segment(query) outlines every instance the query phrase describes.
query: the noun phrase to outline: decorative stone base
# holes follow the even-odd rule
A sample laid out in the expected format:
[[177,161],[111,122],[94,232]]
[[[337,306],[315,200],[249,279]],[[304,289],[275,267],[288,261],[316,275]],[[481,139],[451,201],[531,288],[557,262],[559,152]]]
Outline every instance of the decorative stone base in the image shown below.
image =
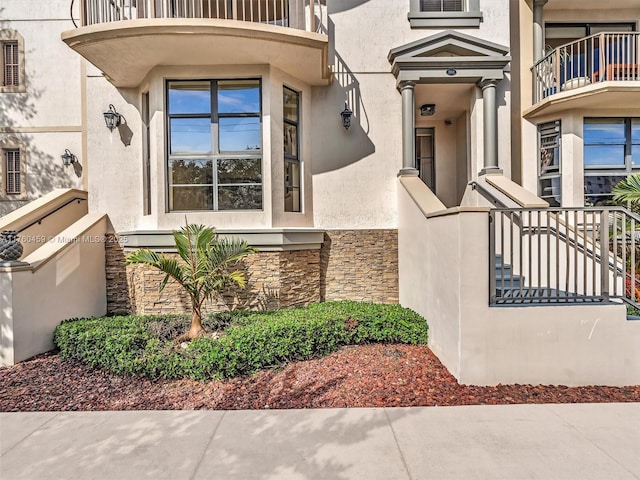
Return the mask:
[[[398,293],[397,230],[344,230],[326,232],[321,250],[261,251],[242,260],[241,268],[246,273],[247,289],[237,289],[205,307],[205,311],[217,311],[232,308],[267,309],[300,306],[315,302],[347,299],[387,303],[398,303]],[[164,275],[155,269],[142,265],[125,266],[125,249],[113,239],[106,242],[107,308],[110,314],[132,313],[137,314],[181,313],[190,311],[190,300],[177,283],[170,281],[162,292],[158,291]]]
[[398,284],[398,237],[397,230],[372,230],[331,230],[326,232],[320,255],[321,268],[320,281],[320,294],[323,301],[346,300],[368,301],[382,303],[399,303]]

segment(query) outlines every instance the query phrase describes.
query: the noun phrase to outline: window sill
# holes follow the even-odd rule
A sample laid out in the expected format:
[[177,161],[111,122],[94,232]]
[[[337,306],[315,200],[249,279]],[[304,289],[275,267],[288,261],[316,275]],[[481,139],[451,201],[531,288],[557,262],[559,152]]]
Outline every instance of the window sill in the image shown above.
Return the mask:
[[0,193],[0,202],[22,202],[27,201],[29,200],[28,195],[27,193],[14,194]]
[[408,17],[411,28],[478,28],[483,18],[482,12],[409,12]]
[[26,86],[24,85],[19,85],[17,86],[0,86],[0,93],[25,93],[26,91]]

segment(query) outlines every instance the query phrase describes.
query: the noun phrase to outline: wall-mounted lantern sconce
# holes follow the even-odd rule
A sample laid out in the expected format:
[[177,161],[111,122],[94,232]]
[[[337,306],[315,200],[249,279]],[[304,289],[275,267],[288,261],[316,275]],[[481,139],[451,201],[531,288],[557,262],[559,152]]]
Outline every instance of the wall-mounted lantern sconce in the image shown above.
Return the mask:
[[79,161],[78,160],[76,156],[67,149],[66,148],[64,152],[61,156],[61,157],[63,161],[63,165],[66,167],[70,165],[74,164]]
[[341,113],[342,120],[344,128],[347,130],[350,128],[351,124],[351,118],[353,114],[353,113],[349,108],[347,102],[345,102],[345,108]]
[[112,131],[120,125],[122,116],[118,113],[113,105],[109,103],[109,107],[108,111],[103,113],[106,125],[109,130]]
[[420,107],[420,115],[423,116],[432,116],[435,114],[436,110],[436,105],[434,104],[425,104]]

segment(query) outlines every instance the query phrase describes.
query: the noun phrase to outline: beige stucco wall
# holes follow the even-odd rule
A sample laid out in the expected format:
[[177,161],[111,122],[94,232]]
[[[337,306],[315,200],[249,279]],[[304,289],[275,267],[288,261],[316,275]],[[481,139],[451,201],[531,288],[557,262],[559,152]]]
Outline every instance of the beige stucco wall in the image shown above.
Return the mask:
[[[164,96],[164,80],[168,78],[212,78],[260,76],[263,82],[264,207],[262,211],[188,213],[189,221],[207,223],[220,228],[259,228],[307,226],[330,229],[396,228],[397,224],[397,196],[395,176],[401,165],[401,122],[400,97],[386,56],[390,49],[439,32],[439,30],[411,29],[407,17],[409,2],[389,2],[384,0],[346,1],[328,0],[327,5],[330,50],[328,60],[335,73],[333,84],[327,87],[312,87],[269,65],[162,67],[154,68],[137,90],[115,89],[92,67],[87,68],[87,129],[91,210],[108,212],[117,231],[141,229],[172,229],[184,223],[184,213],[166,213],[166,178]],[[281,134],[282,125],[281,90],[283,83],[302,91],[302,145],[304,212],[299,214],[285,213],[282,207],[283,176]],[[460,137],[444,131],[436,147],[444,153],[438,166],[445,203],[453,205],[461,195],[459,173],[461,156],[456,153]],[[142,127],[140,119],[140,94],[148,89],[152,108],[151,135],[151,180],[152,215],[142,216]],[[480,27],[464,32],[504,45],[509,44],[507,0],[483,1],[484,19]],[[499,87],[500,162],[509,170],[509,84],[506,78]],[[123,144],[118,131],[108,132],[100,114],[112,102],[125,117],[133,135],[129,147]],[[469,120],[468,139],[476,144],[468,149],[473,173],[482,168],[482,122]],[[354,113],[351,130],[342,128],[340,114],[346,99]],[[475,90],[469,100],[469,114],[480,118],[482,110],[481,95]]]
[[[337,73],[332,87],[314,89],[314,127],[314,217],[316,226],[322,228],[366,228],[372,225],[380,227],[395,226],[398,221],[397,194],[395,176],[401,165],[401,102],[386,56],[390,49],[441,32],[433,29],[410,29],[407,17],[410,2],[391,2],[384,0],[353,1],[329,0],[327,4],[332,38],[330,54]],[[473,176],[483,167],[482,118],[481,92],[476,88],[468,100],[469,129],[465,140],[455,136],[456,127],[445,127],[441,122],[436,131],[437,191],[446,205],[455,205],[462,194],[459,182],[458,150],[467,143]],[[504,45],[509,45],[508,1],[482,1],[483,21],[478,29],[464,29],[464,33]],[[500,164],[507,173],[510,169],[509,82],[508,77],[498,86],[499,124],[500,133],[499,152]],[[349,99],[351,109],[355,112],[350,132],[341,131],[339,114],[345,99]],[[429,85],[432,97],[438,99],[438,85]],[[426,121],[415,126],[430,126]]]
[[461,383],[487,385],[518,383],[578,385],[604,384],[609,385],[630,385],[640,383],[640,323],[626,320],[626,312],[623,304],[525,307],[489,307],[489,224],[486,211],[470,209],[428,219],[403,187],[399,187],[400,217],[399,240],[400,302],[426,317],[430,328],[429,343],[434,352]]
[[[537,124],[560,119],[562,123],[562,157],[561,161],[562,181],[562,205],[567,207],[584,206],[583,149],[583,118],[588,116],[597,117],[601,116],[632,117],[640,117],[640,110],[633,100],[637,93],[630,92],[628,98],[629,102],[622,107],[613,109],[607,99],[608,92],[597,93],[602,97],[599,108],[582,109],[579,102],[575,102],[563,109],[558,107],[556,113],[550,114],[541,113],[531,120],[522,118],[523,113],[532,107],[532,81],[531,68],[533,64],[533,15],[531,1],[521,0],[511,3],[512,13],[516,18],[514,24],[519,33],[512,55],[515,59],[513,63],[519,74],[519,97],[513,108],[514,122],[519,123],[519,136],[516,141],[520,148],[522,175],[522,185],[534,193],[538,191],[538,153]],[[543,8],[543,22],[590,22],[599,23],[614,22],[637,23],[640,19],[640,4],[634,1],[626,2],[625,8],[606,8],[603,2],[584,3],[584,8],[570,10],[562,7],[562,2],[552,0]]]
[[64,231],[59,236],[24,259],[28,266],[14,268],[8,267],[0,268],[0,365],[9,365],[53,349],[53,332],[56,325],[67,318],[101,316],[106,313],[105,260],[105,234],[107,230],[107,218],[99,215],[88,215]]
[[[66,147],[78,157],[81,166],[85,161],[82,149],[82,126],[81,59],[60,40],[60,32],[73,28],[69,15],[69,2],[65,0],[54,0],[46,2],[35,0],[3,0],[1,7],[0,29],[16,30],[24,38],[25,82],[26,88],[24,93],[0,92],[0,142],[23,143],[27,162],[26,169],[26,182],[27,196],[20,201],[0,200],[0,216],[56,188],[71,187],[81,188],[85,178],[81,168],[63,167],[61,157]],[[0,165],[0,174],[4,167]]]
[[[398,190],[399,212],[398,244],[399,290],[400,304],[410,308],[424,316],[429,326],[429,346],[447,368],[456,378],[460,378],[461,365],[459,356],[461,328],[460,322],[459,281],[461,264],[457,249],[457,230],[442,232],[438,225],[432,226],[404,187],[399,185]],[[423,185],[415,185],[411,191],[415,195],[420,193],[428,199],[431,192]],[[437,262],[446,263],[447,267],[436,270],[431,266]],[[437,242],[437,236],[444,234],[449,242]],[[426,200],[419,204],[424,205],[428,212],[433,209]],[[435,210],[439,209],[435,203]]]
[[[108,211],[116,231],[134,230],[175,229],[184,224],[185,212],[167,212],[167,181],[165,137],[165,82],[169,79],[189,79],[260,78],[262,82],[263,139],[263,209],[250,211],[204,212],[187,212],[188,222],[209,224],[221,228],[240,228],[303,227],[311,226],[313,202],[311,185],[312,167],[312,125],[311,89],[303,82],[277,69],[263,65],[254,66],[158,67],[149,74],[139,89],[117,89],[108,83],[96,69],[88,69],[88,111],[102,113],[111,102],[126,119],[126,124],[111,132],[105,127],[102,115],[88,116],[89,156],[91,160],[90,190],[92,211]],[[284,212],[284,169],[282,132],[283,114],[282,92],[283,84],[301,93],[301,150],[303,189],[303,213]],[[150,97],[151,215],[143,215],[143,150],[144,128],[142,121],[141,93],[148,91]]]

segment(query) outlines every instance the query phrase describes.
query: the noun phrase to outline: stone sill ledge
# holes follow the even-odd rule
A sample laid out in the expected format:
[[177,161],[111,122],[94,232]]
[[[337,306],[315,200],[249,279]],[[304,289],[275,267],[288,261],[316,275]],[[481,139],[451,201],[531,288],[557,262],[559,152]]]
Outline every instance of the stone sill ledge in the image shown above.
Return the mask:
[[483,16],[481,12],[409,12],[408,17],[411,28],[478,28],[482,22]]
[[[306,250],[320,250],[324,237],[325,230],[314,229],[275,228],[273,229],[216,229],[217,233],[222,237],[231,236],[241,238],[260,251],[283,251]],[[118,232],[119,244],[127,251],[146,248],[162,252],[176,252],[171,230],[142,230],[136,231]]]

